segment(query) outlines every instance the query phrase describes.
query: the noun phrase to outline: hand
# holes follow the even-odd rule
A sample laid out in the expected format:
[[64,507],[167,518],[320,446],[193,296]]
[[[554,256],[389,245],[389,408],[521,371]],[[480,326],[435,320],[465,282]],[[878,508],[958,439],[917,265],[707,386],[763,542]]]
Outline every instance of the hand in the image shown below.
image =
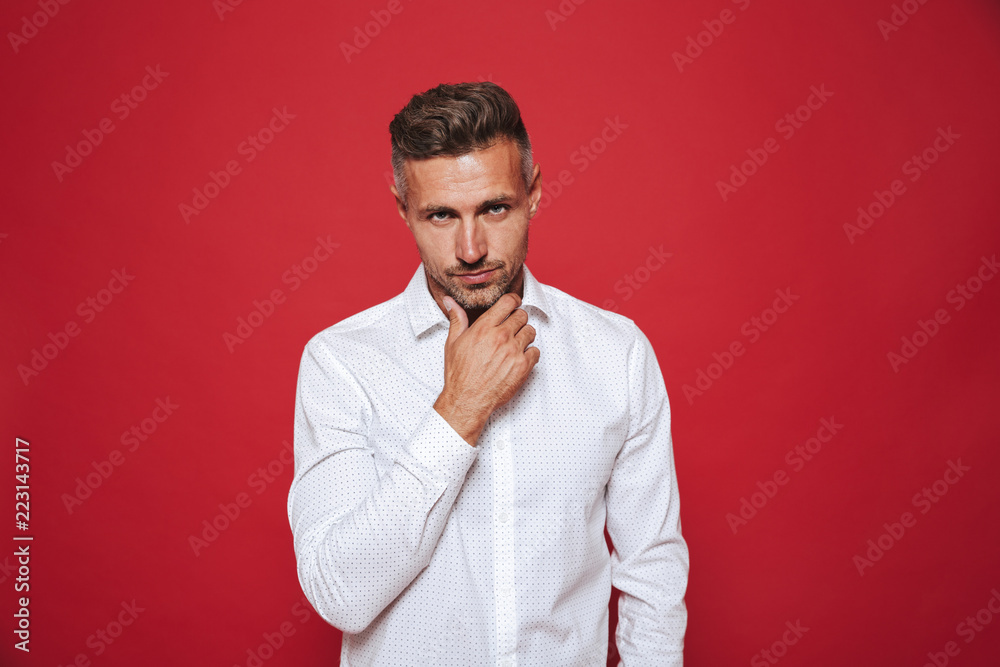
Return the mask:
[[522,300],[516,293],[506,293],[470,327],[464,309],[448,296],[443,297],[449,309],[450,328],[445,346],[444,389],[433,406],[470,445],[474,446],[486,421],[495,409],[509,401],[525,381],[540,357],[538,347],[528,347],[535,340],[536,330],[529,324],[527,312],[519,308]]

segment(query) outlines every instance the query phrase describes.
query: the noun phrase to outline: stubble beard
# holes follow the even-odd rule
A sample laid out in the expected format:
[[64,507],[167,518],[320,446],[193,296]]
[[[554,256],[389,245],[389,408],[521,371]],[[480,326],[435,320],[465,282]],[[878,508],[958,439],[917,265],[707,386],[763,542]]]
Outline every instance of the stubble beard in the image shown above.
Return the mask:
[[[454,268],[449,270],[464,273],[474,273],[495,268],[497,270],[488,283],[468,285],[459,278],[448,273],[443,275],[435,271],[428,270],[429,277],[466,311],[483,312],[489,309],[505,294],[510,291],[512,282],[526,259],[528,247],[528,235],[526,234],[516,256],[512,258],[510,266],[492,266],[487,261],[470,267]],[[420,252],[425,269],[429,266]]]

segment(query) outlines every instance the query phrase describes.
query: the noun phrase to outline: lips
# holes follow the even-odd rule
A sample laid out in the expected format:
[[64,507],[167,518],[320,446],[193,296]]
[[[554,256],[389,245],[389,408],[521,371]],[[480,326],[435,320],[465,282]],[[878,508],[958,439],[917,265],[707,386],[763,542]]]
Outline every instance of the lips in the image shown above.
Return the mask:
[[491,278],[496,269],[490,269],[492,270],[469,274],[456,274],[461,280],[467,284],[476,284],[485,282]]

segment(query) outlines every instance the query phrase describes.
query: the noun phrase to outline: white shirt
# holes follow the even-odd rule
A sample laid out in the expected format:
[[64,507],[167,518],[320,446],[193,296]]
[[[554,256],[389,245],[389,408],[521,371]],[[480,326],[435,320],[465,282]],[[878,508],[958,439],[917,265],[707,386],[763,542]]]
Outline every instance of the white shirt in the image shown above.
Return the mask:
[[[633,320],[584,302],[536,280],[525,265],[522,306],[535,330],[541,358],[515,396],[492,414],[473,448],[432,407],[442,389],[448,320],[430,295],[422,263],[403,293],[321,331],[306,344],[299,371],[294,422],[295,472],[287,504],[302,589],[320,616],[344,632],[341,659],[343,667],[412,665],[526,667],[605,667],[608,653],[609,603],[612,584],[622,591],[616,642],[625,667],[682,665],[688,550],[681,534],[668,398],[653,348]],[[610,555],[604,536],[605,524],[616,550]]]

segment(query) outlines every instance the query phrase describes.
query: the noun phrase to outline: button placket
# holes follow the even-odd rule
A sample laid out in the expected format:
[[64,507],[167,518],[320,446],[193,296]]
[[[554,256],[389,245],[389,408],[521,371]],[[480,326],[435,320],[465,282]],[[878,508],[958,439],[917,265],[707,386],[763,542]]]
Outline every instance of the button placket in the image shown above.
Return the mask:
[[493,456],[494,557],[494,585],[496,604],[496,616],[497,656],[511,665],[515,664],[512,657],[516,646],[516,632],[517,628],[515,575],[516,559],[514,528],[514,486],[513,457],[511,443],[511,427],[506,405],[502,407],[495,413],[496,441],[492,450]]

